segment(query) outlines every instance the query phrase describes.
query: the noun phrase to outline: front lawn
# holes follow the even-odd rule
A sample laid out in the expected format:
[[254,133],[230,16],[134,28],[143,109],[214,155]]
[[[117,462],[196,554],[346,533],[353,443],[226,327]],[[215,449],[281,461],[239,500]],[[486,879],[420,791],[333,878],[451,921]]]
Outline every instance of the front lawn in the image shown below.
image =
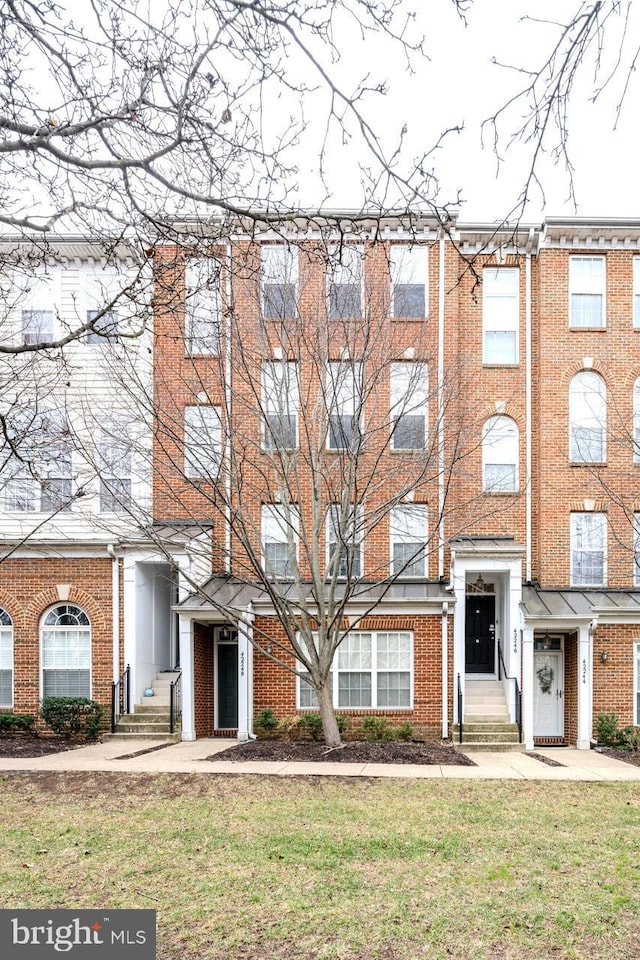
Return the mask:
[[625,960],[640,956],[638,909],[640,901],[640,794],[637,784],[386,780],[198,775],[141,776],[128,774],[6,774],[0,780],[0,895],[2,907],[138,907],[158,910],[158,960],[290,960],[427,960],[546,960]]

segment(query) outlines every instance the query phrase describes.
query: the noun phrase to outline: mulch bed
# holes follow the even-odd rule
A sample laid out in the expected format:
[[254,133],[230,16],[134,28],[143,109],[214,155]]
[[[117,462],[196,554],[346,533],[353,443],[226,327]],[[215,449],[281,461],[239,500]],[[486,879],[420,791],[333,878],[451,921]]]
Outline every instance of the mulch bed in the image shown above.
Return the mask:
[[59,737],[39,737],[27,734],[17,734],[15,735],[0,735],[0,758],[9,758],[20,759],[33,758],[75,749],[88,745],[83,742],[70,741]]
[[628,751],[605,747],[597,747],[597,752],[614,759],[622,761],[636,766],[640,766],[640,751]]
[[475,766],[474,762],[467,757],[455,751],[450,744],[426,742],[381,742],[347,741],[338,748],[329,751],[325,744],[313,741],[291,741],[271,739],[258,740],[234,746],[205,758],[211,761],[269,761],[284,762],[291,761],[314,762],[373,763]]

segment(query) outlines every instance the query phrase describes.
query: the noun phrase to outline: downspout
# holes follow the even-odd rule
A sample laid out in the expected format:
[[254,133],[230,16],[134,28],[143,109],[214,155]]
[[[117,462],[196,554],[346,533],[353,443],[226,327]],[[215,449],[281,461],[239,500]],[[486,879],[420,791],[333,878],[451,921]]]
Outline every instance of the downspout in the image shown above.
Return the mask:
[[531,248],[533,241],[533,228],[531,228],[527,248],[525,264],[525,430],[526,462],[525,469],[526,473],[525,506],[525,541],[526,545],[525,564],[526,568],[525,575],[526,582],[530,582],[532,578],[532,504],[533,500],[532,479],[532,318],[531,295]]
[[114,682],[118,680],[120,676],[120,603],[119,576],[119,561],[113,544],[107,544],[106,550],[112,561],[112,636],[113,678]]
[[439,240],[438,312],[438,361],[437,404],[438,430],[437,442],[438,456],[438,577],[441,581],[444,577],[444,508],[445,488],[444,465],[444,376],[445,372],[444,355],[445,327],[445,257],[446,251],[444,234],[441,230]]
[[231,244],[227,240],[226,247],[226,311],[227,319],[225,333],[225,382],[224,387],[227,422],[226,427],[227,435],[222,459],[227,461],[227,466],[225,479],[226,503],[224,512],[225,518],[225,572],[231,573],[231,526],[230,522],[231,514],[231,455],[230,428],[232,412],[231,357],[231,318],[232,292],[231,269]]
[[444,740],[449,737],[448,694],[448,603],[444,601],[442,605],[441,624],[442,669],[442,736]]

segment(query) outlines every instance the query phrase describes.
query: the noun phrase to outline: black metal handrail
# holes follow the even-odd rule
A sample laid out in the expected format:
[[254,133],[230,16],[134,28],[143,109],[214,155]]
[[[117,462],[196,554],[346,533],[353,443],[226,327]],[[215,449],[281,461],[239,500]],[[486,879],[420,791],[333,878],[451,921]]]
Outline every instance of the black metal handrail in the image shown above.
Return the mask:
[[498,680],[506,679],[513,682],[515,686],[515,717],[518,728],[519,742],[522,743],[522,721],[521,698],[521,693],[518,680],[515,676],[508,676],[503,655],[501,640],[498,639],[497,645],[498,647]]
[[111,713],[111,732],[115,734],[119,717],[130,712],[130,665],[127,665],[125,669],[117,681],[112,682]]
[[170,734],[174,733],[177,721],[181,714],[181,670],[179,670],[176,678],[170,684]]
[[457,697],[458,713],[459,743],[463,743],[463,700],[461,678],[459,673],[457,676]]

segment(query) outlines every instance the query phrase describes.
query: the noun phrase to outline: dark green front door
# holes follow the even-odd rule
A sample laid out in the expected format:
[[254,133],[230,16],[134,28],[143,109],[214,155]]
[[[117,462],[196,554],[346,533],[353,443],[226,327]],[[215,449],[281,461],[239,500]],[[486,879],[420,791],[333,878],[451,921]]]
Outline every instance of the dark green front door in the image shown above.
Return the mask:
[[218,720],[217,727],[223,729],[236,729],[238,720],[238,678],[237,674],[238,660],[238,649],[237,644],[218,644],[217,673],[216,693]]

